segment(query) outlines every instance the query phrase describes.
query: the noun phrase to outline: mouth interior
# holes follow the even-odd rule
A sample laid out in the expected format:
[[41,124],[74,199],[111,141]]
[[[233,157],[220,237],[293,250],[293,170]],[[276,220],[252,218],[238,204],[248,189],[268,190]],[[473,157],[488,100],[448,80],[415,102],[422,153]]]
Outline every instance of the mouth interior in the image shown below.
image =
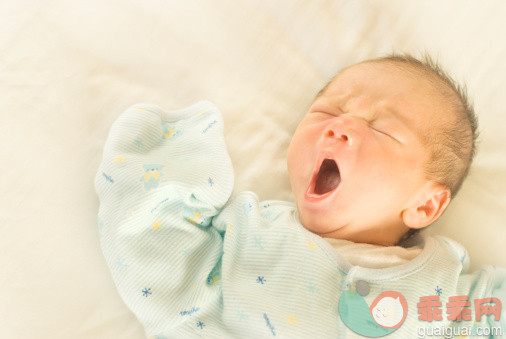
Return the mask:
[[340,173],[337,165],[335,161],[331,159],[324,159],[318,172],[315,184],[315,194],[321,195],[331,191],[335,189],[339,184],[341,180]]

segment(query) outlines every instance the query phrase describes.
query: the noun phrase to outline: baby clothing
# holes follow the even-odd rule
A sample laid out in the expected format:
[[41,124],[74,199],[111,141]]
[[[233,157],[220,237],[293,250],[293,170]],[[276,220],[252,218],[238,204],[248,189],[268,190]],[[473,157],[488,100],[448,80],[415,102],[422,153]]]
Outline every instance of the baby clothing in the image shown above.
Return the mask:
[[[468,328],[478,332],[480,328],[504,327],[505,313],[498,310],[498,301],[506,301],[506,271],[490,265],[468,275],[468,255],[461,245],[445,237],[416,236],[407,247],[420,248],[419,254],[391,267],[376,269],[353,265],[335,250],[329,242],[305,229],[300,222],[295,203],[277,200],[260,201],[255,193],[246,190],[231,198],[234,180],[233,167],[225,145],[221,112],[213,103],[204,100],[179,110],[165,110],[153,104],[138,104],[129,108],[114,122],[104,147],[103,158],[95,178],[95,186],[100,202],[98,219],[101,247],[120,295],[142,324],[149,338],[330,338],[377,337],[410,338],[418,335],[420,329],[439,327]],[[465,296],[470,304],[460,299],[463,311],[451,313],[455,296]],[[475,306],[475,299],[492,298],[489,303]],[[475,309],[489,314],[475,317]]]
[[367,268],[385,268],[404,264],[410,261],[420,254],[422,250],[422,248],[418,246],[413,246],[408,248],[400,246],[384,246],[365,243],[355,243],[351,241],[343,239],[327,238],[322,238],[329,243],[344,260],[355,266],[359,266]]

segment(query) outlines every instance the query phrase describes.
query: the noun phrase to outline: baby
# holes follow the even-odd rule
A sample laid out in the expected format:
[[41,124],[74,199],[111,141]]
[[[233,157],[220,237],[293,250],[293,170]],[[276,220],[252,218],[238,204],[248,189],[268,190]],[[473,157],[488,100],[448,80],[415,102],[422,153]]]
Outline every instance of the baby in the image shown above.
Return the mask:
[[102,162],[95,178],[95,187],[100,200],[99,225],[102,248],[120,295],[142,324],[149,338],[265,338],[269,337],[298,338],[390,337],[407,338],[433,333],[478,336],[485,334],[501,335],[506,328],[501,302],[506,299],[506,271],[492,266],[468,274],[469,260],[465,249],[452,239],[415,234],[436,220],[459,190],[474,156],[478,122],[463,92],[434,62],[418,60],[410,56],[392,55],[355,64],[339,72],[320,92],[296,130],[288,150],[287,163],[295,203],[276,200],[262,201],[251,190],[232,196],[233,170],[223,136],[223,120],[217,107],[207,100],[176,110],[165,110],[153,104],[137,104],[126,110],[113,125],[105,145]]
[[295,132],[288,153],[288,168],[301,222],[309,230],[322,236],[388,246],[396,244],[403,235],[431,224],[441,215],[462,184],[474,155],[477,124],[475,116],[463,94],[431,60],[424,64],[411,57],[391,56],[361,63],[347,68],[339,73],[319,94]]

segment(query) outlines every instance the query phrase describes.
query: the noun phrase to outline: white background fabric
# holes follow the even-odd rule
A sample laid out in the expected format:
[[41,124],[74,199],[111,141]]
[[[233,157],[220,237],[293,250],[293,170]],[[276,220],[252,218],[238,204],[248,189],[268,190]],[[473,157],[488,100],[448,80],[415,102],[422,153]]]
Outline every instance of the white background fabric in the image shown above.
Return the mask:
[[292,200],[285,159],[291,135],[318,90],[341,68],[355,62],[394,51],[416,53],[428,50],[458,80],[466,81],[480,119],[481,144],[469,178],[444,215],[430,228],[430,232],[449,236],[462,243],[471,255],[471,269],[487,264],[506,266],[505,240],[506,236],[506,120],[503,101],[506,91],[506,25],[506,3],[499,1],[424,0],[328,1],[256,0],[112,1],[3,0],[0,6],[0,337],[8,338],[144,338],[143,330],[117,294],[99,247],[97,220],[98,203],[92,183],[110,125],[124,109],[137,102],[155,103],[167,109],[182,108],[202,99],[213,101],[224,114],[226,138],[236,175],[234,192],[253,190],[263,199]]

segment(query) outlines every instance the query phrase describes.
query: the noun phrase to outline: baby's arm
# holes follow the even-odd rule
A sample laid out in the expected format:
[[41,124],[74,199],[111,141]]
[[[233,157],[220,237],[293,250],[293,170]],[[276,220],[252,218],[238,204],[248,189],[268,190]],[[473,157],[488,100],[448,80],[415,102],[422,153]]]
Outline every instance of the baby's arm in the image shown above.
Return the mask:
[[191,106],[177,111],[166,111],[155,105],[141,104],[130,107],[113,124],[104,148],[102,162],[95,178],[95,187],[100,200],[99,219],[100,236],[103,252],[119,292],[125,302],[144,325],[148,336],[158,334],[184,324],[188,326],[198,326],[195,318],[209,306],[219,302],[220,294],[216,272],[219,271],[222,252],[222,238],[215,228],[209,227],[212,219],[229,199],[233,185],[233,170],[223,137],[223,124],[220,111],[209,101],[201,101]]
[[[495,306],[494,310],[497,310],[499,319],[497,321],[495,316],[488,316],[488,320],[490,327],[494,328],[501,328],[503,332],[502,334],[506,337],[506,269],[493,266],[493,275],[494,277],[492,287],[492,293],[491,297],[496,299],[490,304]],[[501,307],[497,306],[497,302],[501,303]]]

